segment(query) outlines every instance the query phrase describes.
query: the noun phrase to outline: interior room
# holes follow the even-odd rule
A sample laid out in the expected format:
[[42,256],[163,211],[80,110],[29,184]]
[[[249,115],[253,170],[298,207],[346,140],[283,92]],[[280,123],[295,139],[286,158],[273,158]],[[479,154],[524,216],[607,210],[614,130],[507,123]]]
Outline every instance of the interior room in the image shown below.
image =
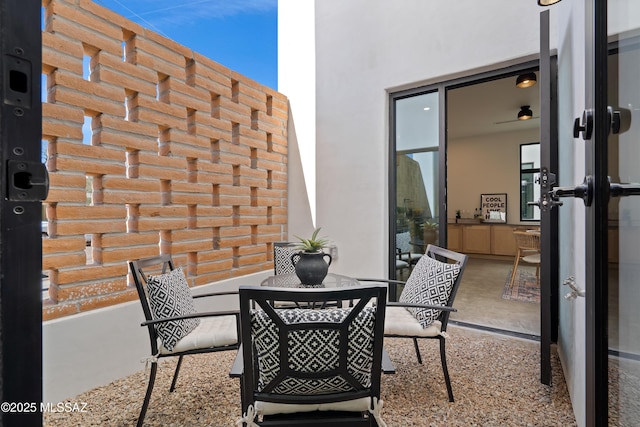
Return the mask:
[[[448,105],[447,118],[447,165],[448,247],[469,254],[471,258],[457,297],[458,312],[451,314],[452,321],[534,337],[540,334],[539,291],[535,264],[520,262],[511,287],[510,280],[516,252],[514,229],[535,229],[539,227],[539,209],[527,203],[539,199],[534,192],[534,181],[539,169],[539,90],[530,74],[522,72],[449,90],[447,94]],[[522,85],[516,83],[528,78],[530,83]],[[495,208],[502,212],[490,212]]]

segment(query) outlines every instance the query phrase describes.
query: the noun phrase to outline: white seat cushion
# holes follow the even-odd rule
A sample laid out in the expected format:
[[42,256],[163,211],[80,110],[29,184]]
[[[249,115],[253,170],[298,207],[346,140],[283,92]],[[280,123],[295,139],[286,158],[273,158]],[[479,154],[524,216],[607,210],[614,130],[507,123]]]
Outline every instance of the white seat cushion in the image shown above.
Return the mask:
[[237,344],[238,341],[236,323],[236,316],[218,316],[201,318],[200,324],[190,333],[178,341],[174,346],[172,351],[167,350],[162,344],[159,350],[161,354],[167,354],[203,348],[228,346],[229,345]]
[[397,269],[404,268],[408,268],[409,266],[409,264],[407,262],[396,259],[396,267]]
[[537,254],[528,255],[523,257],[522,260],[528,263],[537,264],[541,263],[540,258],[540,253],[535,253]]
[[318,404],[287,404],[259,401],[255,401],[256,412],[263,415],[284,414],[303,412],[322,411],[336,411],[359,412],[366,412],[371,406],[371,397],[364,397],[362,398],[347,401]]
[[441,331],[441,322],[435,319],[428,327],[423,328],[420,322],[404,307],[393,307],[387,306],[385,313],[385,321],[384,334],[388,335],[426,337],[433,337],[439,335]]

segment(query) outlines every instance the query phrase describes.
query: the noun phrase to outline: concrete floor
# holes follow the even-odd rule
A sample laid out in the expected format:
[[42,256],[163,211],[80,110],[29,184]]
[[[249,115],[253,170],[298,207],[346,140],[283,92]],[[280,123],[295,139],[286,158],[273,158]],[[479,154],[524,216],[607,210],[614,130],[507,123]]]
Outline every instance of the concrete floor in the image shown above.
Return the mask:
[[[540,336],[540,304],[534,303],[507,300],[501,298],[506,278],[513,265],[513,260],[493,260],[470,257],[453,306],[459,310],[450,316],[450,320],[532,335]],[[517,270],[529,270],[535,273],[535,267],[522,265]]]

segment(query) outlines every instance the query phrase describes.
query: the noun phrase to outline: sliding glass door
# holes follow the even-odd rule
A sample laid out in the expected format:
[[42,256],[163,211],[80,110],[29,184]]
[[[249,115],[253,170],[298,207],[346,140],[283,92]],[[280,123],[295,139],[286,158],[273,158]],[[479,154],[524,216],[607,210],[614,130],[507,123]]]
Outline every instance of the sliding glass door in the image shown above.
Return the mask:
[[398,277],[407,272],[412,263],[416,262],[417,257],[410,255],[423,253],[428,243],[438,243],[439,201],[440,197],[439,162],[439,108],[438,91],[408,95],[392,99],[393,131],[392,144],[390,157],[394,163],[390,168],[393,172],[391,190],[392,194],[391,205],[390,240],[394,259],[390,264],[390,277]]

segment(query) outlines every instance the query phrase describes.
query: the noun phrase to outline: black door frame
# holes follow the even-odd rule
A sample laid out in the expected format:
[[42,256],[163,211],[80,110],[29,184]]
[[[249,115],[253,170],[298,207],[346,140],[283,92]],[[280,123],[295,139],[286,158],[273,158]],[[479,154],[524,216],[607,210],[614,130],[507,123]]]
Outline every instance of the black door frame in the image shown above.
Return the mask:
[[[438,92],[439,100],[439,184],[440,201],[439,212],[439,245],[447,248],[447,160],[446,156],[447,142],[447,116],[446,111],[448,90],[455,89],[529,71],[540,70],[542,66],[548,67],[550,74],[540,82],[540,90],[541,114],[547,114],[546,122],[541,116],[541,133],[543,125],[547,126],[547,147],[543,153],[542,134],[541,137],[541,160],[546,159],[548,166],[557,168],[558,161],[557,138],[557,99],[556,95],[557,57],[552,56],[547,49],[546,56],[542,61],[535,60],[462,78],[442,82],[389,94],[389,220],[389,256],[388,260],[389,270],[389,277],[395,277],[395,255],[394,246],[396,231],[395,226],[396,180],[395,101],[401,99],[427,93]],[[558,334],[558,306],[558,219],[557,212],[549,212],[541,216],[541,228],[544,224],[541,242],[542,248],[546,247],[549,255],[541,267],[541,281],[549,284],[541,291],[541,356],[541,382],[547,385],[551,384],[551,344],[557,342]],[[546,15],[547,40],[548,38],[548,11]]]
[[586,208],[586,234],[585,239],[586,285],[586,426],[606,426],[608,422],[608,243],[607,235],[608,225],[608,205],[610,194],[610,186],[608,178],[608,138],[611,126],[607,111],[608,99],[607,77],[608,73],[607,1],[593,0],[585,0],[585,110],[593,113],[593,134],[586,142],[585,174],[593,178],[593,200],[591,206]]
[[[540,359],[541,363],[540,378],[541,383],[548,385],[552,383],[551,370],[551,344],[557,342],[558,338],[559,308],[559,255],[558,210],[547,206],[539,206],[541,219],[541,255],[542,259],[540,271],[541,297],[540,307],[541,333]],[[549,10],[540,13],[540,70],[539,74],[540,108],[540,151],[541,171],[558,171],[559,162],[558,153],[557,81],[557,56],[551,56]],[[551,184],[542,178],[540,182],[541,189],[540,194],[545,195],[551,188]]]
[[447,166],[446,152],[447,144],[447,122],[446,111],[448,90],[464,87],[526,72],[539,70],[539,60],[533,60],[507,67],[420,87],[389,93],[389,161],[388,165],[389,199],[389,213],[388,240],[389,244],[388,265],[388,271],[389,277],[395,277],[395,252],[393,248],[396,230],[394,218],[395,218],[396,188],[396,166],[395,162],[396,148],[395,136],[396,132],[395,121],[396,114],[395,101],[410,97],[429,93],[438,92],[439,118],[439,153],[446,153],[439,156],[439,191],[440,195],[439,214],[439,246],[447,247],[447,197],[446,188]]
[[0,87],[2,91],[2,104],[0,110],[0,196],[0,361],[1,381],[0,390],[3,409],[0,415],[0,426],[34,426],[42,424],[41,404],[42,400],[42,312],[41,299],[42,237],[41,233],[42,201],[46,195],[46,171],[41,163],[42,117],[41,90],[42,56],[41,33],[41,2],[20,0],[4,0],[0,8]]

